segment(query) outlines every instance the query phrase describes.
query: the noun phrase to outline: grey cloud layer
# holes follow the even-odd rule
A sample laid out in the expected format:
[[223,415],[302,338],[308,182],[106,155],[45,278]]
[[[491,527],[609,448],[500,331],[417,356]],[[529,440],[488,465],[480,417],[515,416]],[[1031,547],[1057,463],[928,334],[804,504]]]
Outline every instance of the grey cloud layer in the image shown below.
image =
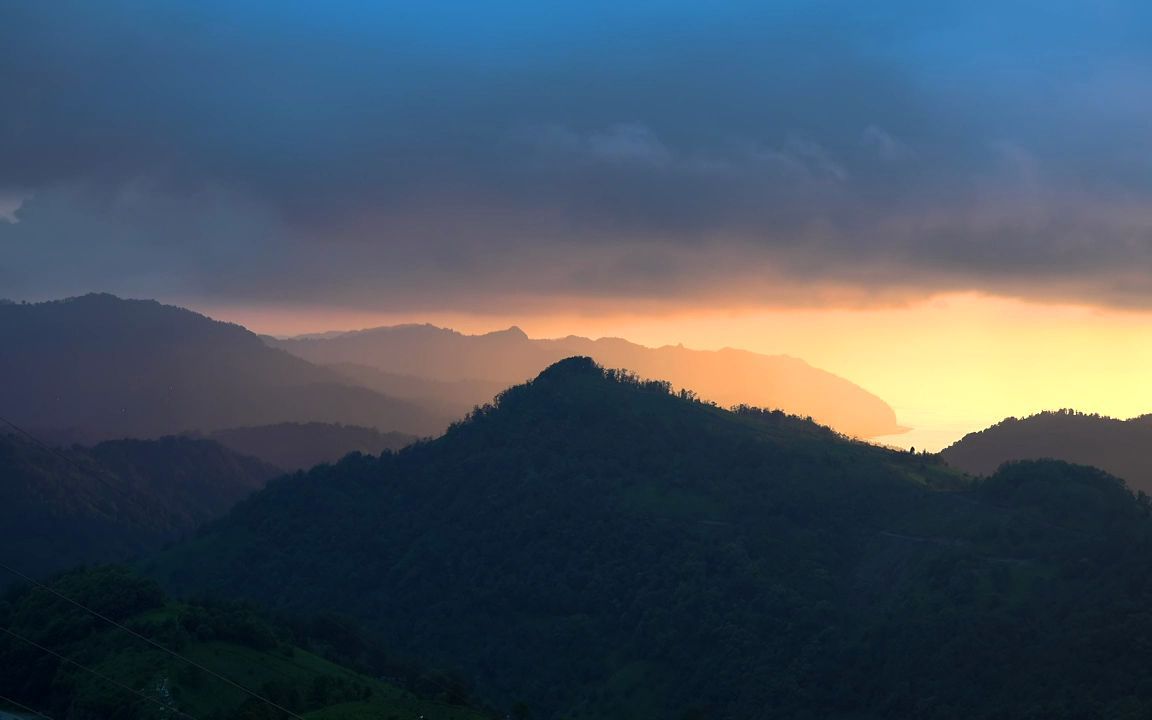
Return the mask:
[[1152,63],[1147,46],[1152,17],[1137,3],[910,3],[734,3],[719,11],[685,3],[494,4],[429,2],[425,4],[201,2],[30,3],[0,0],[0,294],[33,296],[106,289],[132,294],[180,293],[229,300],[327,300],[351,304],[449,308],[579,297],[789,303],[879,299],[956,289],[1152,306]]

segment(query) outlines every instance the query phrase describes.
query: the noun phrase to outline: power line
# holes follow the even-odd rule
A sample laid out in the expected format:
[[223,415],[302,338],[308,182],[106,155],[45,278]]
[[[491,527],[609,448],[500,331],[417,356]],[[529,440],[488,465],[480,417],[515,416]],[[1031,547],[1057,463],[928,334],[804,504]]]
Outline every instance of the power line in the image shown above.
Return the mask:
[[302,716],[276,703],[270,699],[179,653],[94,610],[23,573],[1,562],[0,567],[27,582],[63,600],[101,620],[139,639],[157,649],[174,657],[259,700],[297,720],[305,720]]
[[171,707],[160,700],[146,695],[137,690],[106,675],[19,634],[7,628],[0,628],[0,632],[5,633],[61,660],[77,667],[108,683],[116,686],[133,694],[142,699],[147,700],[159,706],[166,711],[173,711],[192,720],[198,720],[193,716]]
[[3,701],[33,714],[46,720],[53,720],[53,718],[15,700],[2,695],[0,695],[0,701]]
[[[164,646],[120,623],[66,596],[8,565],[0,563],[0,567],[29,583],[56,596],[102,620],[132,635],[154,647],[178,659],[259,700],[297,720],[305,720],[301,716],[248,688],[203,665],[192,660]],[[69,456],[59,450],[44,443],[31,433],[0,415],[1,421],[27,437],[42,448],[62,458],[84,472],[89,474],[110,489],[127,494],[124,489],[115,487]]]
[[129,499],[134,499],[126,488],[118,487],[101,477],[98,468],[86,467],[74,458],[58,448],[45,443],[31,433],[10,420],[0,415],[0,421],[9,426],[26,437],[43,450],[52,454],[64,460],[91,478],[113,491],[124,496]]

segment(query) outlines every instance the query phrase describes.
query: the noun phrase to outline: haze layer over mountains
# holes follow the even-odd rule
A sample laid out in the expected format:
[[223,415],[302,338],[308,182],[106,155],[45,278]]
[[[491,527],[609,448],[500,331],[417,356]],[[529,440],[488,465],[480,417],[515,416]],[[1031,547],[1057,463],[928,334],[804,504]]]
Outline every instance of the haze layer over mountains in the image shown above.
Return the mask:
[[150,301],[124,300],[108,295],[90,295],[61,301],[33,304],[0,304],[0,334],[6,341],[0,356],[0,377],[14,379],[0,385],[0,403],[11,420],[36,431],[84,443],[124,437],[146,437],[284,422],[339,422],[424,434],[440,431],[450,419],[350,383],[339,374],[265,345],[259,337],[239,326],[215,321],[187,310]]
[[[32,304],[0,303],[0,334],[6,341],[0,356],[0,376],[21,380],[0,385],[0,405],[13,421],[55,439],[88,443],[124,437],[152,437],[189,432],[210,433],[244,427],[309,422],[338,423],[415,436],[434,435],[505,388],[529,378],[562,357],[585,354],[607,364],[666,379],[722,405],[744,403],[778,408],[826,423],[846,434],[867,437],[899,431],[894,412],[880,399],[848,381],[786,356],[766,356],[735,350],[704,352],[675,347],[652,349],[617,339],[530,340],[516,329],[474,337],[428,326],[386,328],[319,339],[277,340],[260,337],[239,326],[152,301],[124,300],[108,295],[89,295],[60,301]],[[346,451],[368,449],[358,439]]]
[[813,419],[854,437],[872,437],[900,432],[895,413],[881,399],[846,380],[790,356],[768,356],[740,350],[699,351],[677,346],[649,348],[618,338],[591,339],[573,336],[557,339],[531,339],[518,328],[472,336],[429,325],[404,325],[337,334],[268,341],[273,345],[315,363],[331,366],[379,390],[395,390],[405,382],[455,384],[455,389],[441,386],[446,397],[459,398],[456,407],[470,406],[490,399],[492,387],[505,387],[528,380],[549,365],[570,356],[588,356],[608,367],[626,368],[648,377],[658,377],[724,406],[744,404],[776,408]]

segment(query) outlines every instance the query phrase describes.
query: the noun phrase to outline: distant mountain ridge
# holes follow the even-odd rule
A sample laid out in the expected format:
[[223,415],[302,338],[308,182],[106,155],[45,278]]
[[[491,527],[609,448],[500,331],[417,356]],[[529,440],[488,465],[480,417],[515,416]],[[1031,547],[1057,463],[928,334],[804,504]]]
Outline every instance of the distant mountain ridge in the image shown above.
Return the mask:
[[[473,387],[460,388],[451,407],[468,407],[491,400],[490,386],[519,384],[567,356],[589,356],[606,366],[626,368],[645,376],[660,377],[725,406],[744,404],[780,409],[792,414],[807,416],[847,434],[866,438],[901,432],[894,412],[883,400],[847,380],[786,355],[769,356],[730,348],[717,351],[700,351],[677,346],[650,348],[618,338],[591,339],[575,336],[556,339],[530,339],[518,326],[481,335],[468,335],[435,326],[410,324],[334,334],[284,339],[265,338],[268,343],[314,363],[344,368],[369,366],[383,373],[439,381],[469,381]],[[394,389],[396,385],[372,384],[363,369],[353,374],[371,387]]]
[[388,397],[355,384],[340,374],[266,345],[258,336],[237,325],[216,321],[188,310],[151,301],[121,299],[114,296],[94,294],[55,302],[0,305],[0,407],[10,419],[36,432],[50,433],[55,438],[85,443],[125,437],[156,437],[190,431],[210,432],[218,429],[285,422],[339,422],[422,435],[440,432],[453,418],[434,414],[413,403]]
[[387,450],[396,450],[417,440],[415,436],[392,432],[383,433],[376,429],[360,426],[313,422],[309,423],[283,423],[272,425],[224,429],[211,433],[210,438],[237,452],[257,458],[288,471],[305,470],[321,463],[334,462],[354,451],[375,456]]
[[347,363],[325,365],[350,381],[384,394],[418,404],[436,413],[460,419],[477,406],[489,402],[500,392],[515,383],[502,381],[470,379],[442,380],[388,372],[372,366]]
[[1125,420],[1067,410],[1044,412],[1022,418],[1008,418],[986,429],[969,434],[941,452],[941,456],[951,465],[976,475],[990,475],[1003,463],[1015,460],[1049,458],[1098,467],[1126,481],[1130,487],[1152,494],[1152,414]]

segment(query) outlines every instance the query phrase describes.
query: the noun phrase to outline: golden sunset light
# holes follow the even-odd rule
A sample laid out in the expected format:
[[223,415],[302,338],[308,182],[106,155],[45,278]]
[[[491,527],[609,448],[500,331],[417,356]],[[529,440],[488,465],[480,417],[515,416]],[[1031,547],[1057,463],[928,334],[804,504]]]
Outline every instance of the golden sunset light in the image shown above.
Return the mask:
[[1133,0],[761,0],[757,2],[462,1],[0,0],[0,720],[1147,720],[1152,714],[1152,2]]
[[1152,395],[1152,312],[1004,299],[974,294],[953,294],[895,307],[852,309],[736,309],[623,314],[480,315],[465,313],[390,314],[304,308],[203,307],[205,312],[267,334],[289,336],[336,329],[347,330],[420,322],[478,335],[518,325],[533,339],[572,336],[625,338],[650,347],[681,344],[698,350],[740,348],[771,355],[786,353],[843,376],[888,400],[909,432],[875,439],[894,446],[939,450],[963,436],[1007,417],[1068,408],[1125,419],[1149,413]]

